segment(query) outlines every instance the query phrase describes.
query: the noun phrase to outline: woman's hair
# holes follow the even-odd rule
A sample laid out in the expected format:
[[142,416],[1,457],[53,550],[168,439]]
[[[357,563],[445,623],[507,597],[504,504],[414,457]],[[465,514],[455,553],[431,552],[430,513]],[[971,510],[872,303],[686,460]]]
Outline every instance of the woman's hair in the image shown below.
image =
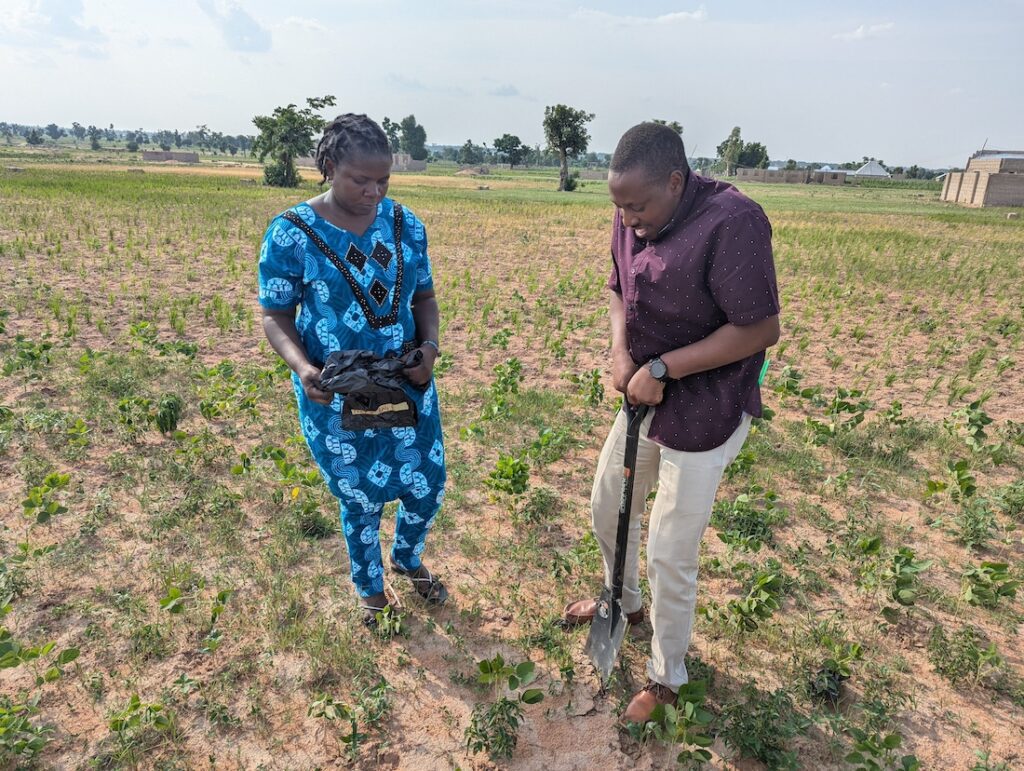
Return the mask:
[[337,117],[325,126],[324,133],[317,146],[315,154],[316,165],[323,176],[323,181],[327,180],[326,164],[329,159],[336,166],[347,161],[356,156],[391,156],[391,147],[387,136],[377,123],[364,114],[346,113]]

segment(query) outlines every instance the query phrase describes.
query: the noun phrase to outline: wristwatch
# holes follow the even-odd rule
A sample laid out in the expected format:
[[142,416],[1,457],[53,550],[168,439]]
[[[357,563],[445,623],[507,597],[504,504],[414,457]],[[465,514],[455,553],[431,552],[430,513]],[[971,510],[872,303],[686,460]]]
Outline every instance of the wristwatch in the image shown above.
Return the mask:
[[672,379],[669,375],[667,366],[660,357],[655,357],[649,362],[648,367],[650,375],[655,379],[663,383],[666,383]]

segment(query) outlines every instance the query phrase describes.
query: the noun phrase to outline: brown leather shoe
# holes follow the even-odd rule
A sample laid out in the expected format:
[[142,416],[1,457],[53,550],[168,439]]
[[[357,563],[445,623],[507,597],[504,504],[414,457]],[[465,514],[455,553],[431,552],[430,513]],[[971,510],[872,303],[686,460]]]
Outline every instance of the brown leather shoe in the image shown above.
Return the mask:
[[[566,627],[572,627],[591,624],[595,615],[598,599],[584,599],[568,603],[563,612],[563,620]],[[626,620],[632,626],[636,626],[642,623],[646,617],[642,608],[634,612],[626,614]]]
[[650,718],[651,714],[658,705],[674,704],[678,695],[665,685],[649,680],[643,689],[633,697],[620,719],[624,723],[646,723]]

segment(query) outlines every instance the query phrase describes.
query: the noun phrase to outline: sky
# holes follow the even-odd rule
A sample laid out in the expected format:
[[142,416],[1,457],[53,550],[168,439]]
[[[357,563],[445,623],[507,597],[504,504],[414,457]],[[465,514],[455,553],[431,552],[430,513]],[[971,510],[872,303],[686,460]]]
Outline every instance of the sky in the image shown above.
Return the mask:
[[562,103],[593,113],[591,150],[609,153],[627,127],[652,118],[680,121],[689,155],[710,155],[736,125],[745,140],[765,143],[772,159],[840,162],[875,156],[889,165],[960,166],[980,147],[1024,150],[1024,0],[811,2],[807,0],[661,1],[547,0],[314,0],[296,3],[249,0],[0,0],[0,121],[188,130],[202,124],[228,134],[255,134],[252,117],[313,96],[335,95],[338,112],[364,112],[378,120],[414,114],[427,131],[428,144],[488,143],[507,132],[532,145],[542,143],[544,106]]

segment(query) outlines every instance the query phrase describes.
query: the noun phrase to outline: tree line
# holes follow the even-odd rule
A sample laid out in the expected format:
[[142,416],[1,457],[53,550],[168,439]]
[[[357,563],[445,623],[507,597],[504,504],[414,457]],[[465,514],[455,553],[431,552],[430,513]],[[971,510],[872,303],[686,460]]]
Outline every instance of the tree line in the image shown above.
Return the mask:
[[235,155],[240,152],[244,155],[250,152],[255,141],[255,136],[226,134],[210,130],[205,124],[188,131],[172,130],[148,131],[141,129],[115,129],[112,123],[106,128],[93,125],[86,126],[74,121],[71,127],[62,127],[52,122],[44,127],[5,122],[0,122],[0,135],[8,145],[13,144],[14,137],[23,137],[29,146],[45,145],[48,137],[54,145],[63,137],[70,137],[76,146],[88,139],[91,150],[98,150],[121,143],[131,153],[148,146],[157,147],[165,152],[174,149],[198,150],[210,153]]

